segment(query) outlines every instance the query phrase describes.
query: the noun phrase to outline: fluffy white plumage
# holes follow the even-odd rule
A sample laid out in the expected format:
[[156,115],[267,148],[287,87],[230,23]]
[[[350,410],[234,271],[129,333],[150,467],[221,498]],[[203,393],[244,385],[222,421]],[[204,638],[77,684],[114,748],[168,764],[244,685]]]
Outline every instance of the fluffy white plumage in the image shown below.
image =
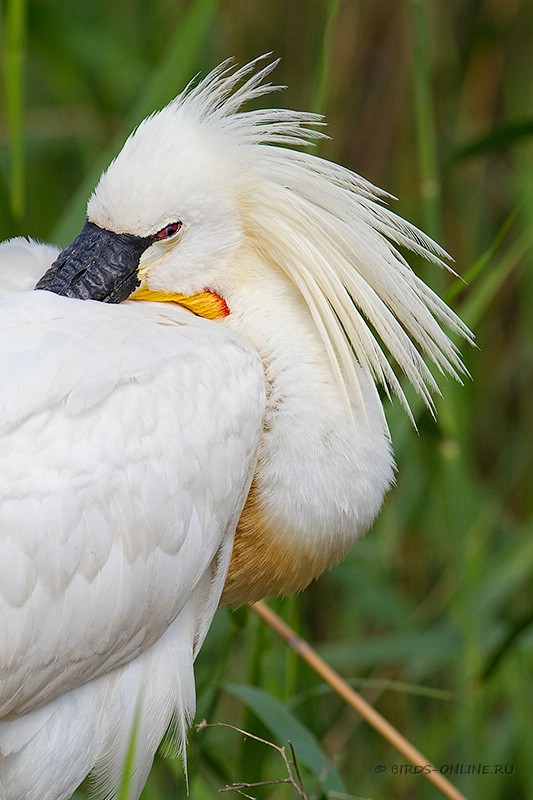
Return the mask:
[[[145,238],[179,220],[178,234],[147,246],[139,264],[143,286],[153,292],[192,295],[208,289],[226,302],[230,315],[215,321],[200,319],[174,303],[127,302],[117,306],[29,291],[58,255],[55,249],[18,239],[0,246],[0,377],[3,386],[0,425],[0,800],[66,800],[91,769],[108,795],[117,787],[136,709],[141,708],[132,798],[140,793],[160,739],[173,718],[180,743],[194,708],[193,661],[224,590],[224,600],[242,602],[265,593],[299,589],[339,557],[372,521],[392,480],[392,455],[375,380],[405,399],[387,356],[389,352],[428,404],[435,385],[419,351],[456,378],[463,366],[441,323],[468,338],[468,330],[446,305],[417,278],[393,245],[399,244],[440,263],[445,255],[432,241],[383,206],[384,194],[348,170],[286,145],[303,145],[320,135],[307,127],[321,121],[315,115],[283,110],[240,111],[241,104],[272,90],[264,81],[274,65],[255,71],[255,63],[236,71],[226,62],[164,109],[143,122],[102,177],[88,205],[88,220],[106,230]],[[234,531],[242,511],[228,578]]]
[[[143,685],[150,747],[143,742],[138,753],[148,753],[146,768],[140,763],[139,787],[173,712],[181,714],[180,731],[193,707],[192,662],[217,606],[229,560],[232,534],[249,486],[264,407],[263,377],[256,353],[228,331],[166,304],[130,304],[122,306],[67,300],[46,292],[10,294],[1,305],[4,342],[0,349],[0,374],[10,378],[3,383],[0,449],[1,547],[0,570],[0,745],[0,786],[6,798],[68,797],[96,761],[104,757],[106,777],[113,784],[120,773],[138,692]],[[223,413],[211,416],[213,395],[218,398]],[[107,678],[112,666],[124,665]]]

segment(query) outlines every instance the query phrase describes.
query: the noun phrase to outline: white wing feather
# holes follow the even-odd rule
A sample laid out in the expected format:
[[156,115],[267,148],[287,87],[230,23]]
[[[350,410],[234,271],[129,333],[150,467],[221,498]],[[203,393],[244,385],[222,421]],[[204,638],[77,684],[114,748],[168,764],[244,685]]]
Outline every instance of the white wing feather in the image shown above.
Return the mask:
[[6,294],[18,291],[29,291],[33,289],[36,283],[57,257],[60,250],[53,246],[21,237],[17,237],[0,243],[0,296]]
[[246,495],[261,424],[262,378],[257,359],[249,347],[225,330],[172,308],[133,303],[116,308],[92,302],[66,300],[45,292],[12,294],[1,302],[0,378],[2,385],[0,460],[0,667],[3,678],[0,690],[0,715],[24,712],[142,652],[161,635],[182,608],[226,537],[231,534]]
[[[44,292],[19,292],[0,299],[0,638],[0,798],[44,797],[52,785],[54,797],[67,797],[94,764],[108,790],[117,784],[133,718],[132,699],[142,692],[147,709],[142,718],[136,779],[141,787],[158,743],[173,714],[182,729],[194,707],[193,658],[215,612],[229,561],[233,533],[251,482],[264,408],[264,377],[256,352],[243,339],[224,328],[168,304],[128,303],[117,306],[66,299]],[[37,250],[26,274],[19,273],[19,285],[34,285],[34,272],[55,256],[51,249]],[[9,247],[20,256],[32,246],[20,240]],[[67,746],[68,741],[77,741],[75,754]]]

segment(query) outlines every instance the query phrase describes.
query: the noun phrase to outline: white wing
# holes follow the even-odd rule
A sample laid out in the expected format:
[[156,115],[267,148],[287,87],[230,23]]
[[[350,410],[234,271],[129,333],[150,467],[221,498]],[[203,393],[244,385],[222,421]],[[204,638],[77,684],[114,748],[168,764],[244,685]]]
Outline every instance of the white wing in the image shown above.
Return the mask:
[[[234,530],[250,484],[264,407],[264,379],[257,355],[242,339],[222,327],[165,304],[128,303],[117,306],[65,299],[43,291],[8,295],[0,300],[0,716],[25,713],[135,657],[159,638],[178,615]],[[203,637],[202,620],[196,619],[196,637]],[[217,598],[210,600],[208,618],[214,613]]]
[[32,290],[40,277],[44,274],[60,252],[58,248],[21,237],[17,237],[0,243],[0,296],[6,294],[18,291],[27,291]]

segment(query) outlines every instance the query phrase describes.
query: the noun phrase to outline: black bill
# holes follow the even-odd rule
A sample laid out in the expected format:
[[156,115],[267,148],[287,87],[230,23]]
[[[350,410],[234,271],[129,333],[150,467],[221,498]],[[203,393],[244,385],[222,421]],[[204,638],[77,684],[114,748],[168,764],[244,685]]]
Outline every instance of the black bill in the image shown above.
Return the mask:
[[35,287],[71,298],[99,300],[110,303],[119,303],[128,298],[139,284],[138,269],[141,255],[154,241],[153,237],[139,237],[131,234],[108,231],[87,220],[79,234],[61,253]]

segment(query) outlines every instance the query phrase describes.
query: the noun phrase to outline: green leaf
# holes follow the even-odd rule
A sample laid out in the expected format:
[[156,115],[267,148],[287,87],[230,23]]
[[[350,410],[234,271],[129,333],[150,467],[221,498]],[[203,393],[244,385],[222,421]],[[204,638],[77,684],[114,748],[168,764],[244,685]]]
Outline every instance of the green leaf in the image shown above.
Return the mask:
[[463,319],[470,328],[474,330],[491,305],[497,298],[505,282],[510,274],[521,262],[530,250],[533,242],[533,231],[527,229],[519,234],[503,255],[500,261],[495,261],[490,265],[486,267],[476,281],[474,286],[475,290],[468,299],[461,307],[460,312]]
[[533,119],[528,119],[520,122],[512,123],[493,131],[489,134],[475,139],[462,145],[455,149],[450,158],[448,163],[453,163],[484,154],[491,151],[507,148],[515,144],[518,140],[533,135]]

